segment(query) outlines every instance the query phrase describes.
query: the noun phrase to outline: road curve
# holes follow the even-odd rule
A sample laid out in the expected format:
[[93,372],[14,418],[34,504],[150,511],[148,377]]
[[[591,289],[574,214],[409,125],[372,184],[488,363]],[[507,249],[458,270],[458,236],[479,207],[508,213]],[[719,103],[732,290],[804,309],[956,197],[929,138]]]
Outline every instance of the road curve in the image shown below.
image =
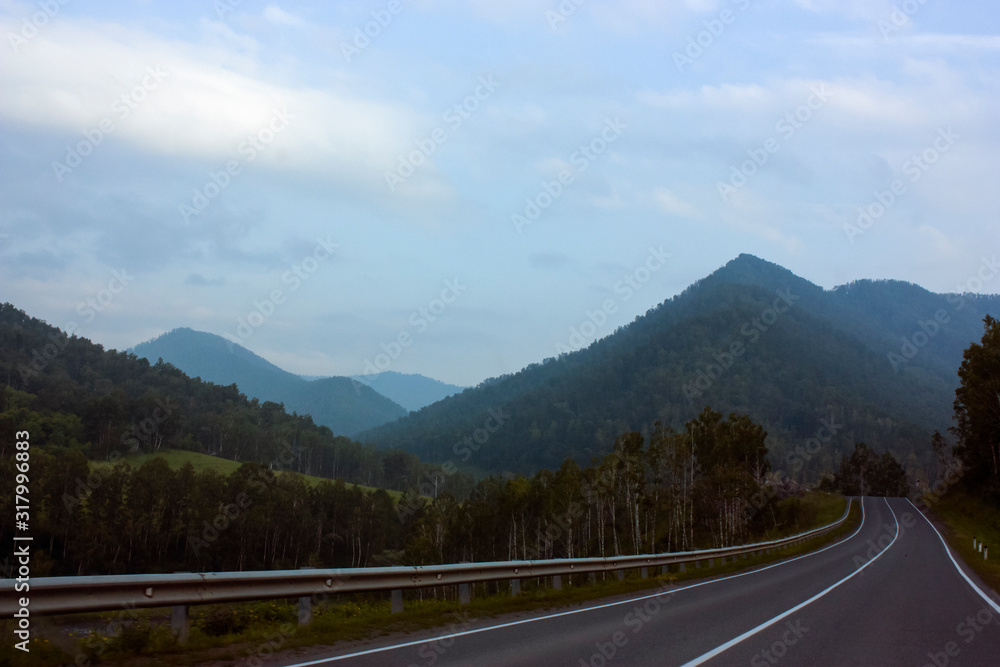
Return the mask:
[[542,613],[512,622],[461,626],[457,632],[350,651],[304,662],[277,660],[266,664],[304,667],[316,665],[478,665],[565,665],[599,667],[607,665],[833,665],[944,667],[955,665],[1000,666],[1000,598],[953,556],[929,521],[906,499],[864,498],[862,524],[853,535],[821,550],[748,572],[659,590],[622,601],[601,603],[557,613]]

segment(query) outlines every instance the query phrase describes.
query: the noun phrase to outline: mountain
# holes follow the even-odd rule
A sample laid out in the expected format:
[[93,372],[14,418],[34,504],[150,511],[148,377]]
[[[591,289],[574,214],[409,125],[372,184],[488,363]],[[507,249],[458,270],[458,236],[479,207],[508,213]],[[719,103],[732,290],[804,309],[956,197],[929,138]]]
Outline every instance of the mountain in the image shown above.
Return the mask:
[[190,376],[225,386],[235,383],[241,392],[250,397],[283,404],[288,411],[310,415],[315,423],[329,427],[336,434],[349,435],[394,420],[406,414],[406,410],[372,388],[346,377],[330,377],[309,381],[279,368],[245,348],[216,335],[184,328],[179,328],[136,346],[131,351],[153,363],[162,358]]
[[983,335],[983,316],[1000,312],[1000,296],[934,294],[912,283],[865,279],[827,291],[780,266],[745,254],[591,346],[534,364],[517,373],[491,379],[393,423],[362,432],[358,438],[375,445],[400,447],[427,460],[448,461],[485,473],[555,468],[568,456],[582,463],[610,450],[615,437],[629,430],[650,431],[656,421],[679,430],[707,405],[724,413],[745,413],[768,430],[771,465],[798,480],[813,481],[834,470],[856,441],[893,453],[909,467],[931,465],[930,434],[951,426],[952,403],[963,350]]
[[[0,376],[5,380],[0,389],[0,425],[30,432],[32,445],[32,470],[46,481],[35,490],[56,500],[43,506],[60,509],[41,522],[65,538],[71,509],[103,483],[105,477],[89,473],[87,459],[111,463],[131,455],[161,453],[167,450],[191,451],[240,462],[262,464],[264,470],[283,470],[395,490],[412,489],[422,480],[437,475],[448,490],[459,492],[472,482],[454,472],[445,479],[443,472],[402,451],[381,451],[333,433],[305,415],[293,415],[274,402],[250,400],[232,385],[224,386],[189,377],[171,363],[152,363],[131,353],[108,350],[86,339],[65,333],[7,303],[0,303]],[[188,485],[191,504],[205,506],[201,496]],[[105,531],[121,516],[104,515],[109,524],[100,528]],[[168,340],[192,339],[191,332],[182,332]],[[234,349],[251,366],[261,364]]]
[[381,394],[389,398],[409,411],[415,411],[462,391],[466,388],[449,384],[418,374],[404,374],[392,371],[387,371],[376,374],[353,376],[353,379],[365,384]]

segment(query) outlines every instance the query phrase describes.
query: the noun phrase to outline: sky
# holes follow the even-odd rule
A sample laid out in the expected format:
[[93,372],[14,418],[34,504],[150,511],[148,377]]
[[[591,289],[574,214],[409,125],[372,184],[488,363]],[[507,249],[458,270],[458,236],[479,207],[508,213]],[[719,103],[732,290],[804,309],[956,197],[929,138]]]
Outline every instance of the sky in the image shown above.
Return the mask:
[[71,0],[0,4],[0,300],[108,348],[125,349],[180,326],[219,334],[292,372],[310,375],[351,375],[387,370],[421,374],[468,386],[590,343],[624,325],[744,252],[775,262],[828,289],[861,278],[905,279],[937,292],[1000,292],[1000,284],[976,279],[1000,246],[1000,15],[994,0],[504,0],[365,0],[316,3],[215,0],[129,3]]

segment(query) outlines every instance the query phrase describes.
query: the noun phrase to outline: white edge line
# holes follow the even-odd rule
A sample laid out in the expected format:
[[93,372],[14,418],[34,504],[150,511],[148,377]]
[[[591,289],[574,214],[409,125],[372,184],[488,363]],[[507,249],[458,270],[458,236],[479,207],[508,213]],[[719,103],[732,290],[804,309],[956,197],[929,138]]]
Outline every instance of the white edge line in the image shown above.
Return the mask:
[[896,533],[892,541],[880,552],[861,567],[819,593],[790,609],[702,655],[686,663],[681,667],[695,667],[717,656],[730,648],[769,627],[824,596],[833,590],[860,573],[884,554],[890,548],[899,536],[899,524],[894,512],[886,499],[885,501],[896,523]]
[[925,514],[918,508],[907,498],[911,505],[921,515],[936,534],[944,547],[946,552],[954,566],[960,574],[974,591],[980,595],[994,610],[1000,613],[1000,606],[985,592],[976,585],[960,566],[954,557],[948,545],[941,534]]
[[[789,564],[803,558],[813,556],[835,547],[851,539],[860,532],[865,522],[864,499],[860,502],[862,513],[862,522],[852,534],[843,540],[818,550],[760,568],[709,580],[683,587],[662,590],[657,593],[599,605],[577,609],[495,625],[433,637],[331,657],[308,662],[292,664],[285,667],[307,667],[394,650],[511,627],[523,624],[634,603],[652,598],[665,596],[706,585],[758,573],[776,567]],[[848,498],[848,515],[853,499]]]

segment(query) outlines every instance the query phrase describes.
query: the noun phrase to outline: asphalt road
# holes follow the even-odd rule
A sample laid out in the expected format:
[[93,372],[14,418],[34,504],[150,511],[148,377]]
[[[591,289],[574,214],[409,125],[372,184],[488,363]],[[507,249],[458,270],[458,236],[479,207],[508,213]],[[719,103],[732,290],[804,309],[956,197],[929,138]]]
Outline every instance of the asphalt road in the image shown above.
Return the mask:
[[852,665],[934,667],[953,665],[1000,666],[1000,599],[950,554],[934,528],[907,499],[864,499],[864,521],[856,533],[824,549],[745,573],[663,589],[625,600],[501,623],[495,621],[457,626],[450,634],[372,647],[286,665],[557,665],[603,667],[607,665]]

